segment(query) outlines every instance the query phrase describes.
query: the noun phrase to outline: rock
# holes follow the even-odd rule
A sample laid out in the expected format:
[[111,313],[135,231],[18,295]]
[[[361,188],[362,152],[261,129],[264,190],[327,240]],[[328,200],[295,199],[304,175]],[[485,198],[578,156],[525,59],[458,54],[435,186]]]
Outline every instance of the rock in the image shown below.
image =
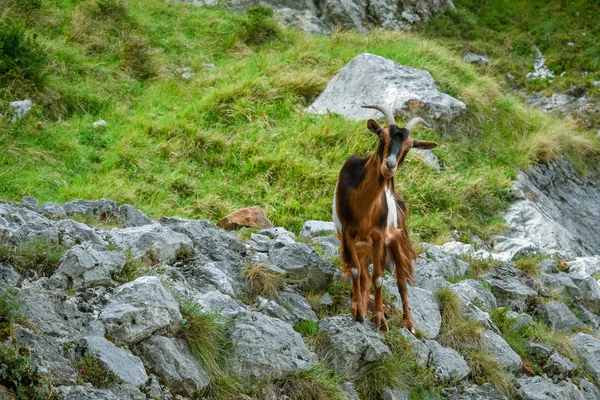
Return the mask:
[[504,307],[508,306],[515,310],[522,311],[526,311],[527,305],[532,303],[538,295],[536,291],[521,283],[517,278],[511,277],[505,277],[501,279],[492,278],[487,280],[491,287],[492,291],[496,298],[498,306]]
[[578,257],[574,260],[567,263],[569,269],[569,273],[578,273],[582,275],[589,275],[593,276],[600,273],[600,256],[593,256],[589,257]]
[[234,299],[230,296],[222,293],[217,290],[215,290],[195,297],[194,299],[202,308],[203,312],[212,313],[217,313],[221,316],[228,317],[235,315],[241,311],[245,310],[247,308],[238,300]]
[[536,56],[534,62],[534,71],[526,74],[527,79],[531,79],[551,80],[554,78],[554,74],[545,64],[545,58],[538,47],[536,47]]
[[66,289],[76,290],[99,285],[102,286],[110,286],[114,284],[111,275],[115,273],[120,273],[125,264],[126,260],[124,253],[114,251],[110,251],[105,248],[94,245],[77,245],[68,250],[61,258],[59,267],[53,274],[48,282],[48,286]]
[[311,239],[311,245],[321,249],[324,257],[330,260],[333,260],[340,257],[339,256],[340,240],[333,236],[324,236],[320,237],[316,237]]
[[582,395],[582,400],[600,400],[600,390],[593,383],[588,380],[584,378],[580,380],[580,384]]
[[412,350],[416,357],[416,361],[419,366],[425,367],[429,362],[431,354],[431,350],[427,346],[427,345],[413,335],[408,329],[402,327],[398,332],[405,338],[412,348]]
[[40,240],[45,240],[54,242],[58,242],[58,231],[53,222],[42,216],[25,205],[17,203],[0,203],[0,244],[7,244],[18,245],[24,242]]
[[332,263],[322,258],[309,246],[303,243],[294,242],[290,243],[276,239],[272,244],[269,250],[269,257],[272,265],[278,269],[285,271],[285,277],[288,282],[296,285],[303,290],[326,290],[329,286],[335,272],[335,268]]
[[517,393],[525,400],[551,400],[555,399],[566,400],[580,400],[580,393],[576,386],[569,381],[562,381],[556,384],[542,378],[542,377],[537,376],[535,377],[526,377],[515,379],[518,387]]
[[40,205],[40,210],[45,217],[55,220],[58,219],[63,219],[67,217],[67,215],[65,211],[61,205],[57,203],[53,202],[46,202]]
[[319,300],[319,304],[325,306],[332,306],[333,304],[333,300],[330,294],[328,293],[326,293],[322,295]]
[[374,326],[371,322],[359,323],[353,320],[350,315],[338,315],[333,317],[323,319],[319,323],[319,330],[324,333],[324,339],[320,341],[316,351],[320,358],[324,360],[334,368],[337,374],[343,375],[351,379],[356,378],[368,370],[372,364],[392,354],[388,346],[384,344]]
[[556,352],[550,356],[543,369],[548,375],[560,377],[565,377],[571,374],[578,366],[565,357]]
[[484,287],[479,280],[467,279],[451,285],[450,288],[462,298],[481,306],[487,309],[497,308],[497,302],[495,297],[492,292]]
[[202,254],[214,261],[222,261],[241,262],[245,256],[247,251],[245,243],[233,233],[225,231],[209,221],[201,221],[191,220],[175,217],[164,217],[160,219],[160,223],[168,227],[174,231],[187,235],[192,241],[196,249]]
[[593,312],[600,312],[600,285],[594,276],[584,275],[576,273],[570,273],[569,276],[580,292],[579,297],[573,292],[571,296],[582,301],[582,303],[586,306]]
[[140,387],[149,379],[144,367],[139,357],[135,356],[128,350],[119,347],[102,337],[92,336],[88,336],[81,339],[80,343],[88,354],[97,359],[104,368],[114,373],[118,381],[124,383]]
[[562,292],[569,296],[577,299],[581,299],[581,292],[577,285],[573,281],[570,276],[565,273],[556,273],[554,274],[542,273],[541,277],[542,281],[546,287]]
[[260,312],[273,318],[279,319],[293,326],[300,322],[298,318],[285,308],[273,300],[270,300],[262,297],[258,297],[256,311]]
[[11,116],[11,121],[15,121],[20,120],[26,116],[31,110],[33,104],[31,100],[25,99],[27,100],[16,101],[10,102],[9,105],[11,108],[10,114]]
[[412,148],[411,152],[418,155],[424,163],[428,165],[434,169],[439,172],[441,169],[438,157],[431,150],[413,149]]
[[576,314],[581,321],[590,326],[594,329],[600,329],[600,317],[597,315],[591,312],[584,307],[580,305],[574,307]]
[[122,383],[113,383],[106,388],[117,396],[121,400],[146,400],[146,395],[135,386],[130,384]]
[[311,106],[305,110],[310,113],[323,114],[330,112],[340,114],[346,118],[353,120],[379,119],[382,115],[376,110],[361,108],[365,104],[377,104],[386,108],[405,119],[420,116],[430,122],[434,121],[438,125],[446,126],[466,111],[465,104],[446,94],[439,91],[429,72],[402,65],[388,59],[372,54],[364,53],[357,56],[346,65],[331,81]]
[[402,389],[395,389],[385,388],[383,391],[382,395],[382,399],[385,400],[409,400],[409,396],[408,392]]
[[582,359],[584,366],[596,381],[600,381],[600,339],[590,335],[582,333],[579,333],[570,340],[577,352]]
[[93,128],[97,129],[102,128],[106,128],[108,127],[108,123],[104,120],[103,119],[96,121],[92,124]]
[[157,330],[169,326],[177,327],[182,318],[179,309],[179,305],[170,293],[164,289],[158,277],[144,276],[116,288],[109,302],[100,313],[99,318],[104,324],[108,333],[117,340],[126,343],[136,343],[148,337]]
[[[244,282],[240,274],[242,270],[246,265],[241,262],[236,263],[228,261],[211,261],[203,257],[197,257],[182,270],[193,297],[198,293],[205,294],[217,290],[229,296],[234,297],[241,295],[244,291]],[[221,256],[226,258],[226,255]]]
[[195,74],[191,68],[189,67],[185,67],[181,71],[180,70],[182,79],[187,80],[193,77]]
[[212,63],[202,63],[202,68],[206,71],[213,71],[217,69],[216,65]]
[[536,266],[536,269],[542,273],[550,274],[551,273],[556,273],[560,272],[558,268],[558,264],[556,260],[549,258],[547,258],[543,260]]
[[434,371],[435,376],[438,381],[442,383],[449,384],[461,381],[469,375],[470,369],[464,359],[453,349],[445,347],[433,340],[426,340],[425,343],[431,351],[431,358],[430,364]]
[[119,220],[122,222],[125,227],[137,227],[145,225],[149,225],[155,223],[155,222],[143,213],[143,212],[128,204],[122,204],[118,209]]
[[301,320],[318,321],[318,317],[313,310],[309,302],[302,296],[293,289],[287,286],[276,301],[299,319]]
[[461,260],[455,256],[444,251],[440,247],[423,243],[425,249],[415,261],[415,285],[428,290],[433,291],[439,287],[448,285],[447,279],[463,276],[469,268],[469,264]]
[[512,327],[517,330],[525,326],[530,325],[533,323],[533,319],[529,314],[523,313],[518,313],[513,311],[509,311],[506,313],[506,317],[511,319],[512,321]]
[[184,339],[174,338],[169,338],[162,336],[154,335],[138,344],[140,354],[146,366],[159,376],[161,380],[173,393],[191,397],[195,396],[199,390],[209,385],[209,377],[200,364],[192,352],[188,344]]
[[526,343],[527,353],[533,356],[541,359],[546,360],[550,357],[554,350],[551,346],[548,346],[544,344],[529,341]]
[[61,239],[61,243],[68,246],[90,242],[97,245],[106,247],[107,243],[96,233],[95,229],[90,227],[85,224],[69,219],[57,221],[55,226],[58,230]]
[[516,373],[521,369],[522,365],[521,357],[516,353],[504,339],[493,331],[488,330],[484,334],[484,342],[491,356],[505,369],[511,372]]
[[577,112],[588,103],[588,99],[584,96],[573,96],[567,93],[553,93],[549,98],[542,93],[537,93],[526,98],[526,104],[537,108],[549,113],[560,114],[568,114]]
[[64,400],[120,400],[112,392],[108,390],[98,389],[93,388],[91,384],[84,386],[60,386],[55,389],[59,399]]
[[233,212],[218,221],[217,226],[229,230],[233,230],[241,227],[260,228],[268,228],[273,227],[273,225],[266,216],[260,206],[252,206],[254,207],[243,208]]
[[341,392],[343,392],[345,396],[343,399],[346,400],[360,400],[360,399],[356,391],[353,383],[351,382],[344,382],[339,388]]
[[68,215],[83,215],[95,218],[99,220],[107,220],[116,218],[118,216],[117,205],[113,200],[104,198],[99,200],[76,200],[68,202],[63,205],[63,208]]
[[19,345],[26,347],[31,355],[31,365],[36,368],[38,373],[45,378],[52,381],[56,385],[72,385],[77,383],[77,375],[70,362],[63,352],[63,345],[59,339],[43,334],[37,334],[26,328],[16,325],[13,329],[13,333]]
[[[416,329],[421,331],[426,338],[435,338],[439,333],[441,325],[441,315],[438,301],[434,294],[428,290],[413,286],[409,286],[408,291],[409,305]],[[384,280],[384,285],[391,296],[395,296],[396,307],[402,310],[402,303],[395,279],[387,276]]]
[[250,239],[250,248],[255,251],[264,253],[268,253],[271,244],[271,240],[268,236],[256,233],[252,233]]
[[[498,252],[507,251],[507,256],[512,257],[522,251],[534,251],[558,256],[566,259],[594,255],[600,247],[600,237],[597,233],[597,228],[600,224],[600,204],[597,200],[600,195],[600,184],[593,179],[587,180],[578,175],[571,164],[565,158],[545,164],[539,164],[525,172],[518,173],[513,192],[520,200],[516,201],[505,215],[507,226],[511,229],[511,233],[495,240],[495,248]],[[512,240],[521,241],[520,248],[506,249],[504,244]]]
[[480,386],[472,384],[464,384],[459,390],[459,392],[455,393],[449,397],[449,400],[508,400],[508,398],[498,392],[492,384],[488,383],[485,383]]
[[141,257],[152,263],[167,264],[171,264],[181,258],[182,254],[193,254],[193,245],[192,241],[188,236],[174,231],[167,227],[155,224],[136,227],[132,227],[121,229],[114,229],[108,232],[113,243],[121,249],[129,249],[134,257]]
[[552,303],[543,304],[537,307],[536,312],[538,317],[552,328],[570,332],[575,328],[583,326],[582,323],[564,303],[560,302],[550,302]]
[[300,335],[289,325],[280,320],[271,318],[260,313],[242,312],[235,317],[229,336],[232,343],[227,362],[230,371],[236,376],[243,379],[280,378],[309,369],[315,363],[315,357],[306,347]]
[[478,54],[469,52],[463,57],[463,61],[468,62],[466,63],[476,64],[480,66],[482,66],[486,65],[490,62],[490,58],[486,56]]
[[313,237],[332,235],[337,231],[333,222],[327,221],[308,220],[304,224],[302,229],[300,233],[300,237],[315,238]]
[[21,275],[12,267],[10,266],[0,264],[0,294],[4,292],[6,289],[11,288],[17,287],[21,283],[22,279]]
[[21,202],[25,204],[35,208],[38,207],[38,201],[35,197],[31,196],[24,196],[21,198]]

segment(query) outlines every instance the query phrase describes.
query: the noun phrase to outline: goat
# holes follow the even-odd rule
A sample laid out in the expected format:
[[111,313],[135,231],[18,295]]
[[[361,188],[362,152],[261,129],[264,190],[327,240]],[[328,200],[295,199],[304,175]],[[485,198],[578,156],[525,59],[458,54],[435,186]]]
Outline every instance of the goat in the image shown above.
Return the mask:
[[[402,302],[403,312],[403,326],[415,334],[415,328],[408,302],[407,283],[413,283],[413,260],[418,255],[410,240],[406,226],[407,206],[396,192],[394,185],[394,176],[411,148],[424,149],[432,149],[438,145],[434,142],[422,141],[411,137],[411,131],[418,123],[428,126],[422,118],[414,118],[403,128],[397,127],[393,114],[384,108],[376,105],[362,107],[375,109],[383,113],[387,120],[388,125],[383,128],[375,121],[371,119],[367,121],[367,128],[378,136],[379,144],[376,152],[368,158],[350,157],[342,167],[335,191],[332,214],[338,237],[341,241],[340,254],[346,273],[352,275],[352,297],[351,314],[356,321],[363,322],[366,315],[370,294],[371,282],[375,288],[372,320],[379,330],[388,331],[388,326],[383,309],[382,296],[383,270],[386,265],[391,269],[395,266],[397,283]],[[369,274],[369,263],[373,264],[372,278]]]

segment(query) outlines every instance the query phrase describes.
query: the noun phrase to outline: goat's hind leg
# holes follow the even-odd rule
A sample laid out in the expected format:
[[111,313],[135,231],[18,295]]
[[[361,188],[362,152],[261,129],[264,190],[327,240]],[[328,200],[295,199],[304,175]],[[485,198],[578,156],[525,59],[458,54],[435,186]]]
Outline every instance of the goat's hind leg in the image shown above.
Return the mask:
[[352,280],[352,298],[351,313],[354,320],[362,323],[366,314],[364,307],[361,281],[362,269],[357,254],[354,239],[349,237],[349,235],[345,234],[342,241],[342,246],[344,262],[346,265],[346,270],[350,269]]
[[379,330],[388,331],[388,325],[385,316],[383,307],[382,296],[383,273],[385,260],[384,253],[384,243],[382,235],[374,235],[372,248],[373,252],[373,269],[372,280],[375,292],[373,304],[373,316],[372,320]]
[[398,288],[402,303],[403,315],[403,327],[408,329],[411,333],[415,334],[416,331],[409,305],[407,281],[412,278],[412,260],[407,257],[403,257],[401,247],[396,237],[390,244],[390,247],[394,261],[396,265],[396,277]]

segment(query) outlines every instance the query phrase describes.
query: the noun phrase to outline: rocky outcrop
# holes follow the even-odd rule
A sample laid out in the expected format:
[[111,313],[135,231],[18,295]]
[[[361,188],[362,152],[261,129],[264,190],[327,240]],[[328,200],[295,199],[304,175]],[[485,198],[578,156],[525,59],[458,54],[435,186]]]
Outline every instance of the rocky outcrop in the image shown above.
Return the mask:
[[297,27],[309,33],[328,34],[336,27],[347,29],[355,29],[362,32],[366,32],[376,27],[381,27],[385,29],[410,29],[413,24],[421,22],[426,22],[436,15],[454,7],[452,0],[407,0],[400,2],[389,0],[377,0],[370,2],[362,0],[332,0],[318,1],[314,0],[300,1],[265,0],[226,0],[222,1],[210,0],[179,0],[188,3],[192,3],[201,6],[210,6],[219,5],[235,12],[243,12],[248,8],[260,5],[272,8],[280,20],[285,25]]
[[350,120],[359,120],[378,119],[382,117],[380,112],[372,109],[361,108],[366,104],[375,104],[385,107],[405,120],[417,116],[424,118],[427,122],[445,128],[466,111],[466,104],[438,90],[436,83],[427,71],[405,66],[386,58],[364,52],[354,58],[335,75],[312,105],[305,110],[310,113],[323,114],[331,112],[339,114]]
[[425,342],[431,351],[431,362],[437,381],[444,383],[454,383],[465,379],[470,372],[470,369],[464,359],[453,349],[442,346],[437,342],[432,340],[428,340]]

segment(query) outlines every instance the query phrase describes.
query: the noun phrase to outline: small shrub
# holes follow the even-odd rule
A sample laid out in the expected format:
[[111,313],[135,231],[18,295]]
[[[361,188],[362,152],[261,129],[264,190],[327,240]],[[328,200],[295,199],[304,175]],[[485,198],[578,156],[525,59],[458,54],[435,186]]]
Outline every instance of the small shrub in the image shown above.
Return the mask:
[[101,388],[106,388],[116,381],[116,375],[111,371],[104,368],[98,359],[88,354],[78,359],[75,363],[75,368],[77,372],[79,383],[90,382],[94,387]]
[[43,276],[51,276],[58,267],[60,259],[67,248],[63,246],[47,240],[40,239],[32,242],[26,242],[18,246],[6,245],[0,248],[0,263],[4,263],[10,265],[20,272],[33,270]]
[[36,368],[31,365],[29,352],[26,348],[20,347],[10,340],[0,344],[0,386],[4,386],[10,390],[14,395],[16,400],[38,400],[54,399],[48,383],[38,375]]
[[260,296],[268,298],[276,298],[284,287],[285,281],[281,275],[267,269],[265,266],[256,264],[257,265],[250,265],[242,270],[242,276],[245,280],[246,284],[245,290],[247,295],[250,300],[253,300]]
[[228,345],[228,341],[226,337],[226,324],[221,320],[217,314],[204,313],[199,305],[191,300],[184,300],[180,302],[180,309],[183,317],[179,334],[187,340],[194,354],[211,377],[220,378],[227,377],[222,367],[224,363],[224,353]]
[[5,292],[0,293],[0,341],[3,341],[7,339],[11,333],[12,329],[12,324],[16,322],[20,317],[19,308],[19,304],[16,300],[16,294],[8,288]]
[[123,268],[120,273],[112,273],[112,279],[120,284],[130,282],[142,276],[144,270],[142,266],[142,261],[138,258],[134,258],[130,250],[126,250],[126,262]]
[[280,35],[280,29],[274,17],[273,10],[270,8],[260,6],[249,8],[246,13],[246,18],[242,21],[243,35],[243,41],[248,44],[253,45],[258,45],[266,43],[275,39]]
[[503,263],[493,259],[486,259],[479,257],[461,257],[462,260],[469,263],[469,267],[465,275],[465,279],[476,279],[482,274],[498,267]]

